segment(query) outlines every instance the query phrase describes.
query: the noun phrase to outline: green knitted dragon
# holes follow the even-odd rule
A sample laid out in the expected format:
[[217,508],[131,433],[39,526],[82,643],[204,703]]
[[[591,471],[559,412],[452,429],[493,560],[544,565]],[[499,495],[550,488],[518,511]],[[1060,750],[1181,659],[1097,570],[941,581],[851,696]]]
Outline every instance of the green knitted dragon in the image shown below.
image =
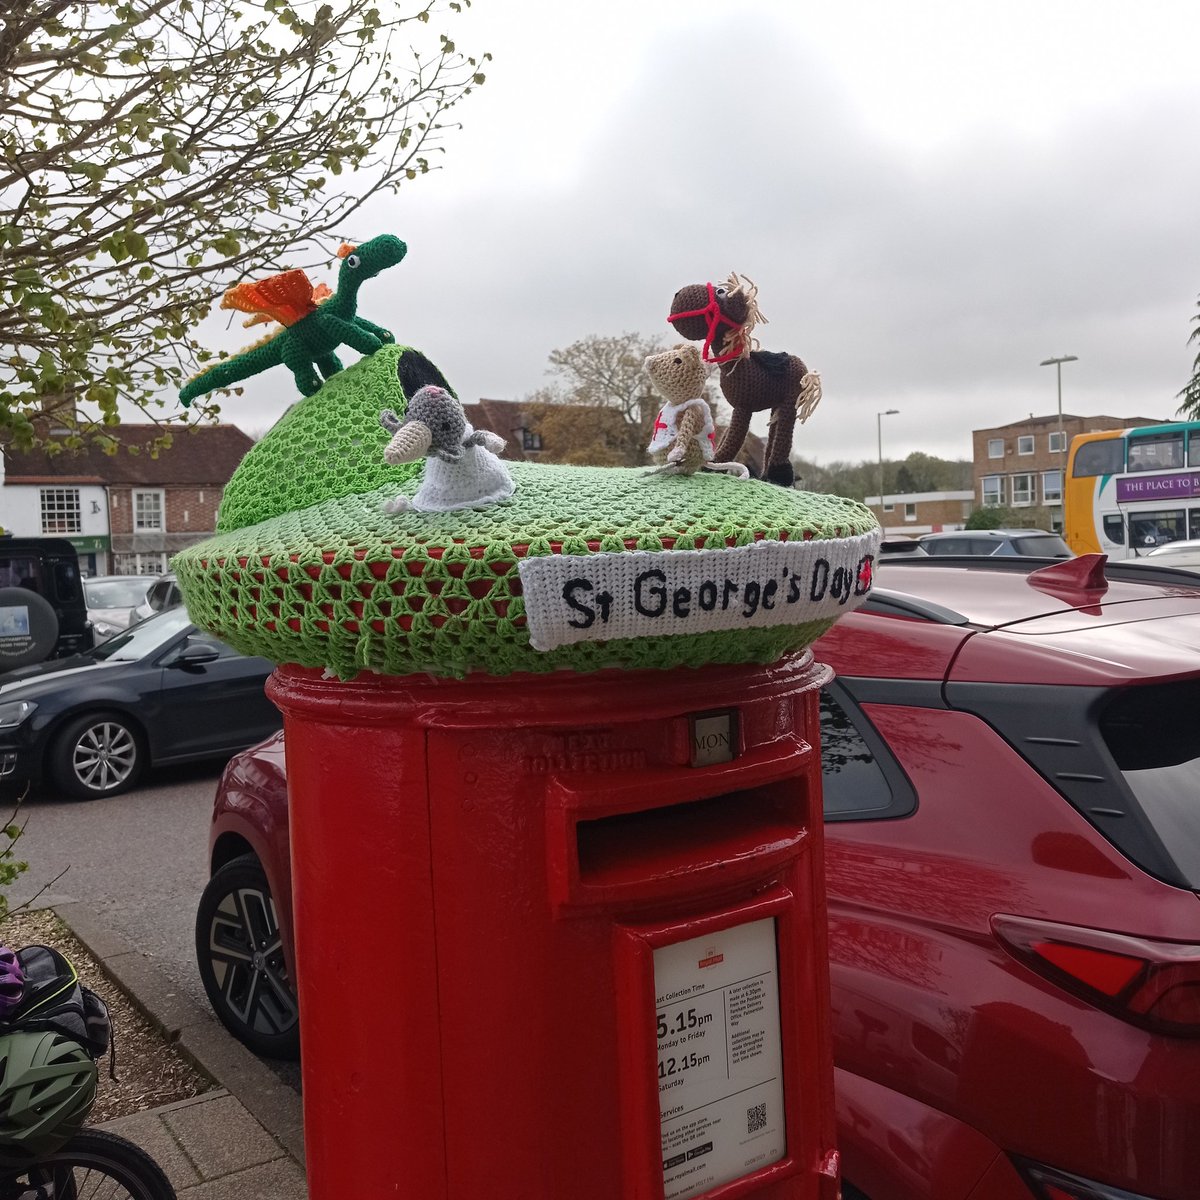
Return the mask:
[[303,270],[291,270],[254,283],[242,283],[226,292],[220,307],[252,314],[246,326],[275,320],[283,327],[247,348],[204,369],[186,383],[178,395],[185,408],[197,396],[216,389],[225,388],[281,364],[291,370],[300,391],[306,396],[316,393],[326,379],[343,369],[335,349],[344,344],[366,356],[395,341],[392,333],[356,314],[357,294],[362,283],[403,260],[407,249],[405,242],[392,235],[380,235],[356,247],[344,243],[337,253],[341,260],[336,293],[323,284],[314,288]]

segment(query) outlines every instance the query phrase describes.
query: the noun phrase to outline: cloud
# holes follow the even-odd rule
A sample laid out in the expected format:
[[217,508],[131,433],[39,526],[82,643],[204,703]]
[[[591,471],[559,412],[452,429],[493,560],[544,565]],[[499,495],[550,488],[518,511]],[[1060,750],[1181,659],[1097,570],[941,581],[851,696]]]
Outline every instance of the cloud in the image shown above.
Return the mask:
[[[874,457],[877,410],[901,408],[885,430],[890,455],[916,450],[969,458],[971,429],[1055,409],[1054,372],[1037,365],[1049,355],[1077,354],[1063,373],[1065,409],[1072,412],[1170,416],[1191,365],[1186,340],[1200,282],[1200,247],[1194,234],[1194,197],[1200,190],[1200,156],[1186,126],[1196,91],[1176,81],[1150,88],[1113,87],[1111,99],[1048,105],[1045,120],[1006,121],[992,109],[906,142],[887,127],[887,92],[856,87],[839,51],[780,8],[760,6],[753,21],[715,14],[692,22],[659,22],[636,38],[612,72],[612,87],[524,94],[523,108],[488,109],[488,88],[463,108],[464,141],[449,140],[444,169],[361,214],[362,234],[395,231],[411,245],[406,261],[363,289],[362,311],[431,356],[465,397],[519,397],[544,384],[549,352],[581,338],[630,330],[671,337],[664,317],[676,287],[736,270],[755,279],[769,324],[760,332],[764,347],[795,352],[823,374],[827,398],[797,439],[797,448],[819,460]],[[226,407],[232,419],[259,425],[293,398],[287,374],[277,371]],[[493,72],[527,70],[528,63],[499,56]],[[914,55],[913,70],[935,70],[939,55]],[[939,100],[950,113],[965,97],[950,86]],[[466,137],[477,112],[488,143]],[[1008,74],[1041,75],[1010,60]],[[557,25],[557,39],[581,36]]]

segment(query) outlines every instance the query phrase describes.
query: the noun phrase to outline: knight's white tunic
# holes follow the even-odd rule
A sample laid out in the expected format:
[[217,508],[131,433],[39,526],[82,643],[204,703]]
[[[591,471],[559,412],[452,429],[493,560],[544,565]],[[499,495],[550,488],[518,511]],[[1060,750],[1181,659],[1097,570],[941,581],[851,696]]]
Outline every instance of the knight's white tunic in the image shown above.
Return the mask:
[[655,420],[652,439],[647,448],[650,453],[666,450],[677,440],[679,418],[687,411],[698,406],[703,416],[704,424],[701,443],[705,462],[712,461],[715,447],[715,428],[710,405],[703,397],[686,400],[678,405],[668,405],[659,412]]

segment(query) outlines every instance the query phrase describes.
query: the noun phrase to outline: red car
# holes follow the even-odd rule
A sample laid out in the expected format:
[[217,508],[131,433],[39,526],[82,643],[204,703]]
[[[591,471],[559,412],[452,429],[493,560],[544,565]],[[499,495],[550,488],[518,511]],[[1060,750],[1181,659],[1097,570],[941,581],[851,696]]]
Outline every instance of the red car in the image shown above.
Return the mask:
[[[822,698],[822,730],[839,1135],[847,1200],[1189,1200],[1200,1196],[1200,623],[1200,576],[1108,565],[1090,556],[1047,565],[1031,560],[919,558],[883,564],[876,593],[821,640],[815,654],[838,671]],[[234,758],[218,790],[211,841],[212,878],[199,908],[197,938],[201,973],[218,1014],[234,1033],[263,1054],[296,1054],[296,1013],[288,981],[291,958],[285,781],[281,738]]]

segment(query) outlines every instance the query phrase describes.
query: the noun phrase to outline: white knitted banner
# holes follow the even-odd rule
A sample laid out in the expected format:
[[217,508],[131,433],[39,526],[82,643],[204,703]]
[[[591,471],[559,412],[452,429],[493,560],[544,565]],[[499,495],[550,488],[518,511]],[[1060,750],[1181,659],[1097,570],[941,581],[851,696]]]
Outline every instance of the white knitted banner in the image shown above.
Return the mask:
[[577,642],[665,636],[804,623],[833,617],[857,607],[870,592],[882,533],[875,530],[855,537],[801,541],[760,541],[740,547],[695,550],[637,551],[583,555],[550,555],[523,559],[519,565],[531,646],[542,652]]

